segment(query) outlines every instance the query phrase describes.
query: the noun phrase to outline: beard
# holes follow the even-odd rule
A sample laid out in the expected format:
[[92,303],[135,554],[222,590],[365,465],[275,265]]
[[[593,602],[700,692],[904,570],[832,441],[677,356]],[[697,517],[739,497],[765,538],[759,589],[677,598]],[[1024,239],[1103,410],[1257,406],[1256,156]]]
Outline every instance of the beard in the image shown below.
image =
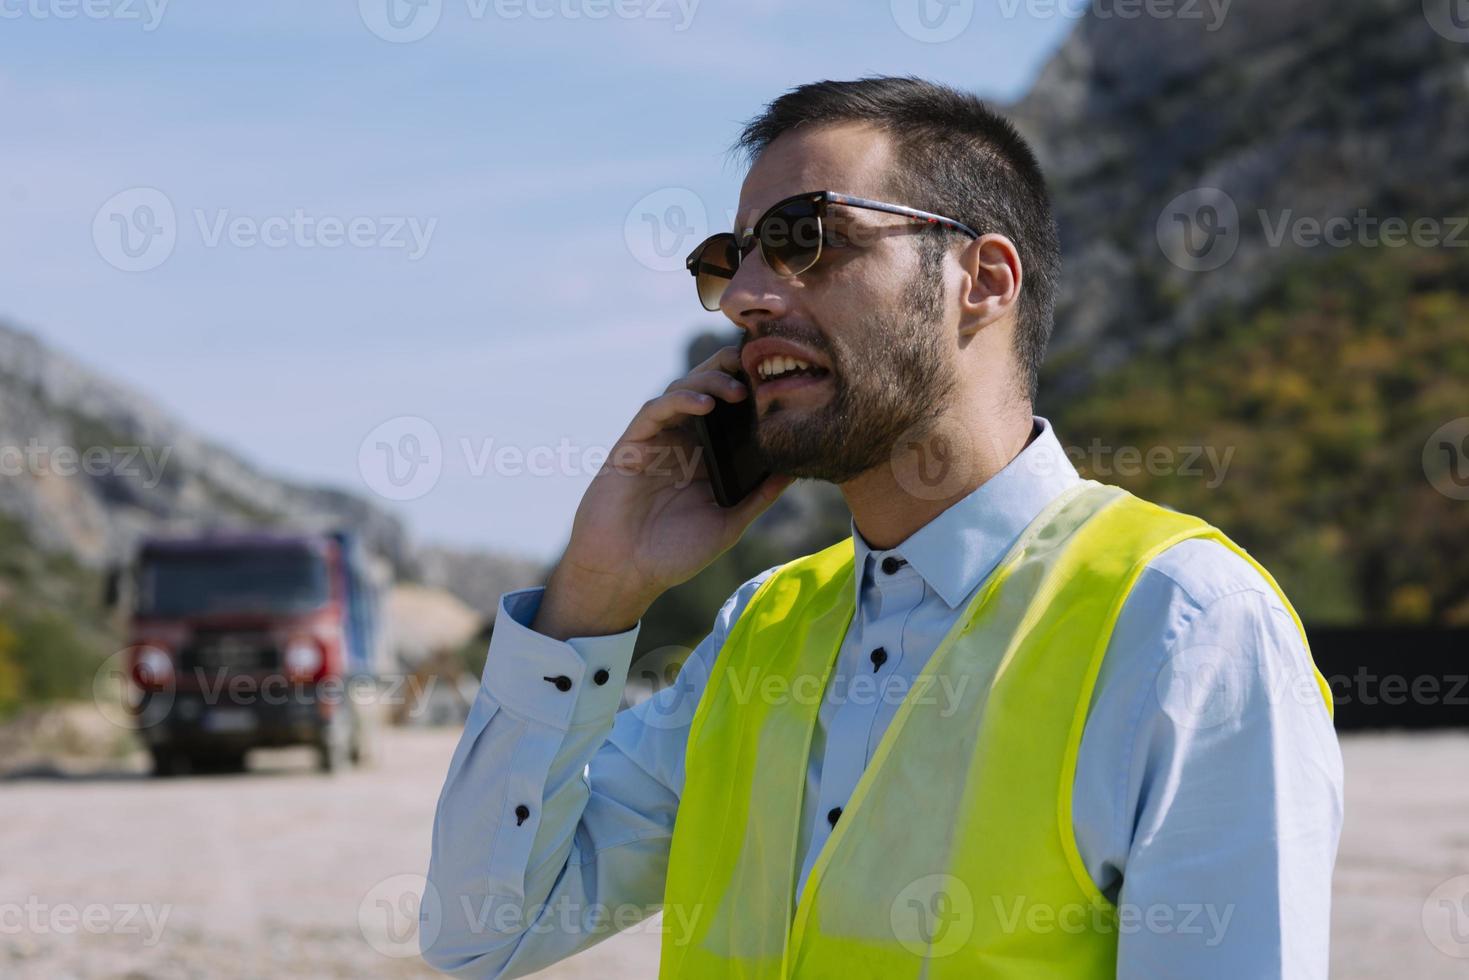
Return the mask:
[[918,431],[938,417],[957,384],[953,366],[946,355],[937,324],[943,309],[939,268],[944,251],[926,242],[920,251],[920,268],[904,289],[906,309],[866,315],[846,336],[855,338],[845,343],[829,341],[811,331],[796,331],[779,322],[770,324],[761,335],[789,337],[825,353],[830,361],[834,394],[826,404],[808,411],[790,410],[774,399],[758,422],[757,445],[772,473],[842,484],[890,460],[899,437]]

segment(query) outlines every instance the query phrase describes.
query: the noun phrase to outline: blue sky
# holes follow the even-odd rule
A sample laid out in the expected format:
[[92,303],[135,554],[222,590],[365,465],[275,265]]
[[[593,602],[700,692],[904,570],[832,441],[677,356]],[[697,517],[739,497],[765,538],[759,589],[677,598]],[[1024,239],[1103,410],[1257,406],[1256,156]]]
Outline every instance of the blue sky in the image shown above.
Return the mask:
[[0,0],[0,315],[149,395],[211,437],[281,475],[377,494],[425,541],[501,548],[549,560],[559,551],[589,474],[638,406],[680,372],[687,338],[720,319],[699,309],[680,257],[707,231],[727,227],[742,173],[725,151],[744,120],[786,89],[813,79],[912,72],[1003,100],[1019,96],[1074,22],[1065,16],[1028,17],[1025,5],[911,0],[858,4],[709,0],[460,0],[395,0],[396,20],[386,20],[386,0],[225,4],[185,0]]

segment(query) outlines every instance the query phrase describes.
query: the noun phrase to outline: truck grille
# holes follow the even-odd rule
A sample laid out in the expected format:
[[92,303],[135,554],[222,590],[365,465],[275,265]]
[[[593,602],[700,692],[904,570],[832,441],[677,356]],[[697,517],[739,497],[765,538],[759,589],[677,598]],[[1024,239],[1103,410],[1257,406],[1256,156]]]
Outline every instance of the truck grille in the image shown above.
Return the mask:
[[280,653],[270,636],[265,634],[225,633],[200,633],[180,652],[179,663],[183,671],[199,670],[229,674],[269,671],[277,669],[281,661]]

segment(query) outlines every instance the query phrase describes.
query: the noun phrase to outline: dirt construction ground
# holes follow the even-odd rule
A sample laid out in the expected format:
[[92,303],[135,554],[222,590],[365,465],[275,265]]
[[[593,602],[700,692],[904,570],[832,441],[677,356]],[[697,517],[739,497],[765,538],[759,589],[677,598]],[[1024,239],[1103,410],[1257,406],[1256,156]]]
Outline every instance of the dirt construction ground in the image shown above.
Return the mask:
[[[288,751],[256,754],[250,773],[153,780],[141,774],[142,759],[126,756],[87,776],[36,767],[0,781],[0,976],[39,978],[400,977],[435,976],[413,956],[417,889],[426,866],[433,807],[457,734],[446,729],[384,732],[375,768],[325,777],[312,772],[310,756]],[[1348,819],[1339,859],[1334,909],[1333,978],[1433,980],[1469,974],[1469,734],[1353,735],[1343,738],[1348,777]],[[540,976],[546,978],[650,978],[656,976],[658,933],[648,926],[612,939]]]

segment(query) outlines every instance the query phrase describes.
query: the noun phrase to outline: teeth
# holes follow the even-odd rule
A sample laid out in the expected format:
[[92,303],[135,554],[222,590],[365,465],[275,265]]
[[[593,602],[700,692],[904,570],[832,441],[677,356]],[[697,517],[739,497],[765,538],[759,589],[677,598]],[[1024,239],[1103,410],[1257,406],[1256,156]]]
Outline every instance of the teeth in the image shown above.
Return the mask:
[[778,355],[764,359],[756,368],[762,378],[771,378],[797,370],[804,370],[810,368],[810,364],[802,360],[788,356]]

